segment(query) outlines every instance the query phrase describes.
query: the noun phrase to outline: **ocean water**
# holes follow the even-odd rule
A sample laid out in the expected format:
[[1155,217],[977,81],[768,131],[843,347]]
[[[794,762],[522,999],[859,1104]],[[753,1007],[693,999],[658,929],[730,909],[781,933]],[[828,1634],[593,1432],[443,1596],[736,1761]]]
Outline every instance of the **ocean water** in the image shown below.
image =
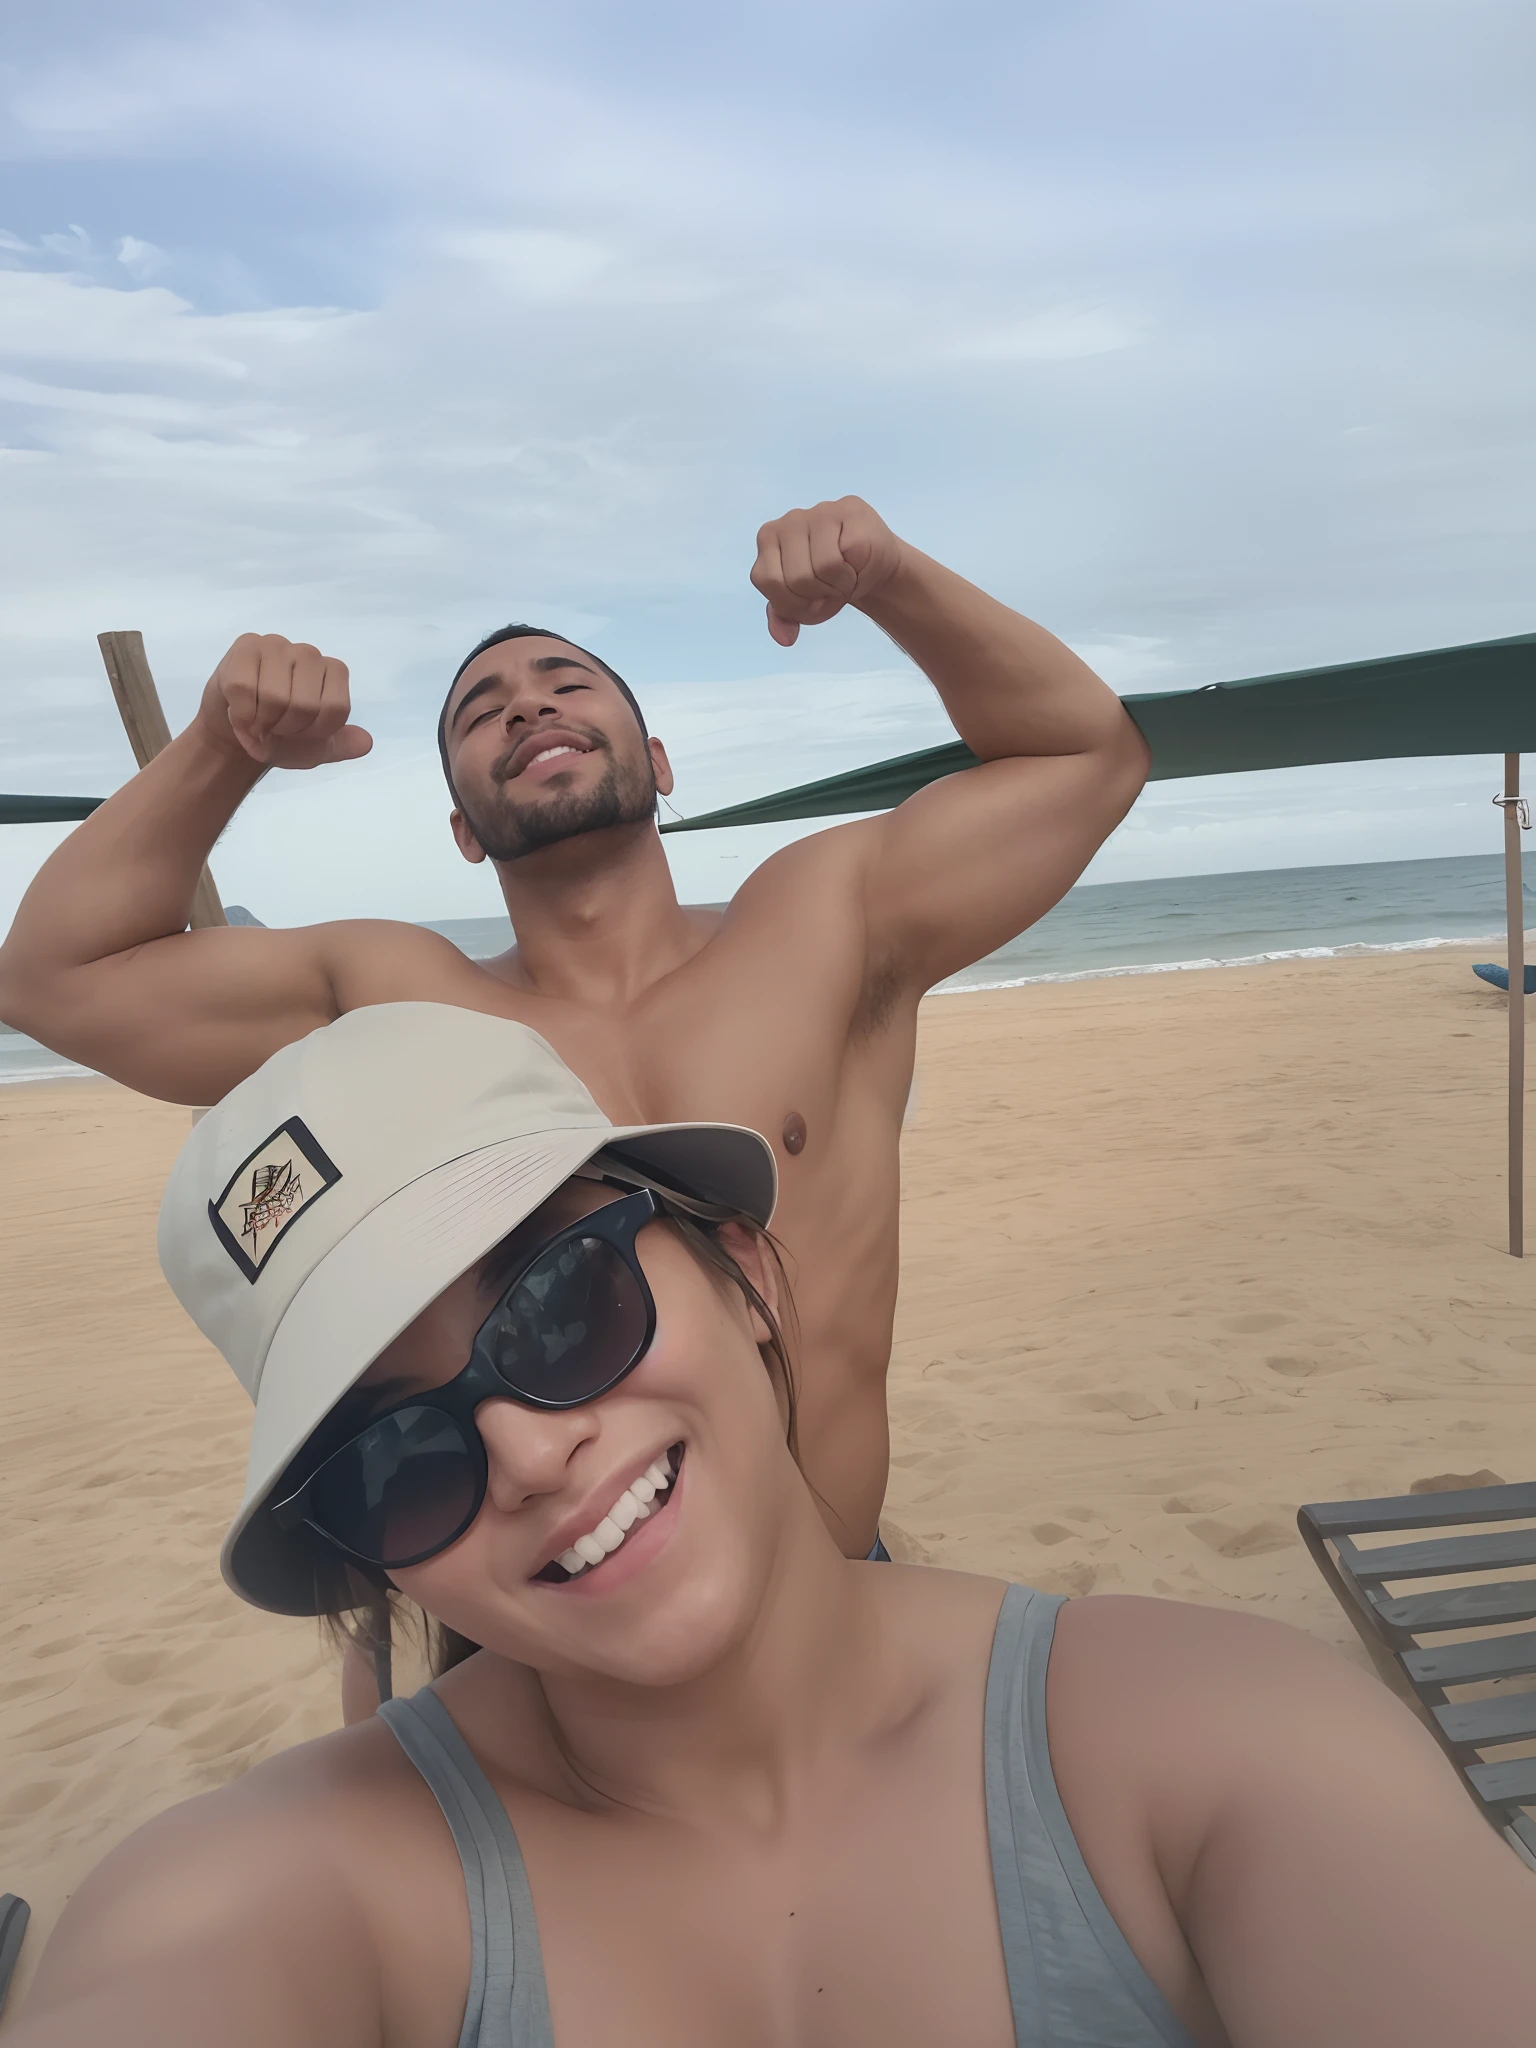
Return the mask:
[[[1296,868],[1079,886],[1026,934],[941,985],[941,994],[1097,975],[1177,971],[1272,960],[1426,948],[1478,938],[1488,940],[1488,958],[1502,961],[1504,913],[1503,859],[1496,855],[1311,868]],[[85,1071],[0,1025],[0,1082],[63,1077]],[[505,916],[440,921],[430,924],[474,959],[493,955],[512,943]],[[1532,898],[1535,855],[1528,856],[1526,894]]]
[[[1085,886],[1075,889],[1023,936],[942,984],[942,992],[1096,975],[1172,971],[1291,958],[1416,949],[1486,937],[1494,959],[1504,959],[1505,900],[1502,856],[1480,856],[1261,871]],[[1524,862],[1527,904],[1536,896],[1535,853]]]

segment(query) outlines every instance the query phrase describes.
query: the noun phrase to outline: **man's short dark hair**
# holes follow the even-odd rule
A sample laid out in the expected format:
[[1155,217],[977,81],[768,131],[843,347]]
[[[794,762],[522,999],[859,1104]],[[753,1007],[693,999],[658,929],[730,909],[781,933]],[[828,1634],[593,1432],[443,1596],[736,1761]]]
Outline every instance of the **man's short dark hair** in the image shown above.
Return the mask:
[[615,684],[634,714],[643,740],[648,740],[648,730],[639,705],[627,683],[601,658],[552,630],[514,622],[484,637],[460,663],[452,679],[439,716],[437,735],[441,763],[448,786],[456,804],[459,800],[450,769],[446,740],[448,712],[456,684],[470,665],[482,654],[498,644],[519,638],[540,637],[554,639],[574,648],[592,662]]

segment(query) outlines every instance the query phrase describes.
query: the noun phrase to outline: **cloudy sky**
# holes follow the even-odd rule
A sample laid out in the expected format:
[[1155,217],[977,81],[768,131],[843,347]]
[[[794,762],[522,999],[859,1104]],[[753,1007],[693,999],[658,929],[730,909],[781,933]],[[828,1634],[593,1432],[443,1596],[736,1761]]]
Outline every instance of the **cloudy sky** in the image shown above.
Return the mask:
[[[757,525],[792,504],[858,491],[914,542],[1059,631],[1129,693],[1533,629],[1532,193],[1536,20],[1526,0],[780,0],[769,10],[695,0],[224,5],[56,0],[8,15],[0,107],[0,789],[104,793],[132,768],[94,645],[100,629],[140,627],[175,727],[226,643],[248,627],[311,639],[348,660],[374,756],[319,776],[270,778],[217,852],[220,886],[275,922],[352,912],[442,918],[496,908],[494,883],[451,851],[430,729],[447,674],[483,629],[524,616],[592,641],[636,686],[681,771],[677,803],[692,812],[946,737],[932,693],[864,620],[849,616],[778,651],[746,579]],[[1494,762],[1470,759],[1158,785],[1095,865],[1098,878],[1497,849]],[[684,895],[717,899],[783,834],[770,831],[671,840]],[[59,832],[0,828],[0,924]]]

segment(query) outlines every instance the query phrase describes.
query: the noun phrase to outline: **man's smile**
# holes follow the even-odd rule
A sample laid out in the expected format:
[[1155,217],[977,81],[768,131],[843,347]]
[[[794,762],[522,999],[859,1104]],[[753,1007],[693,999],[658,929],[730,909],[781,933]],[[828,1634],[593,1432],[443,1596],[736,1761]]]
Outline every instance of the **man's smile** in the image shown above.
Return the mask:
[[531,770],[537,780],[559,771],[559,764],[575,756],[584,755],[594,750],[594,742],[566,729],[546,728],[523,739],[512,751],[499,771],[497,779],[504,782],[525,777]]

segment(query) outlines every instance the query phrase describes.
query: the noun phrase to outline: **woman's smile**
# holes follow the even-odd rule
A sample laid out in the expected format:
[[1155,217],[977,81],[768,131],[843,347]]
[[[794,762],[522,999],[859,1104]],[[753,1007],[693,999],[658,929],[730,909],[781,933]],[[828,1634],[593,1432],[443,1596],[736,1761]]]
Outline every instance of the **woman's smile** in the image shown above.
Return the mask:
[[566,1593],[594,1596],[618,1590],[639,1574],[664,1548],[678,1519],[677,1501],[683,1485],[684,1444],[675,1443],[620,1495],[619,1499],[595,1528],[537,1573],[533,1582]]
[[634,1531],[670,1506],[670,1489],[682,1463],[682,1444],[673,1444],[650,1461],[591,1528],[574,1537],[534,1576],[538,1585],[564,1585],[602,1567]]

